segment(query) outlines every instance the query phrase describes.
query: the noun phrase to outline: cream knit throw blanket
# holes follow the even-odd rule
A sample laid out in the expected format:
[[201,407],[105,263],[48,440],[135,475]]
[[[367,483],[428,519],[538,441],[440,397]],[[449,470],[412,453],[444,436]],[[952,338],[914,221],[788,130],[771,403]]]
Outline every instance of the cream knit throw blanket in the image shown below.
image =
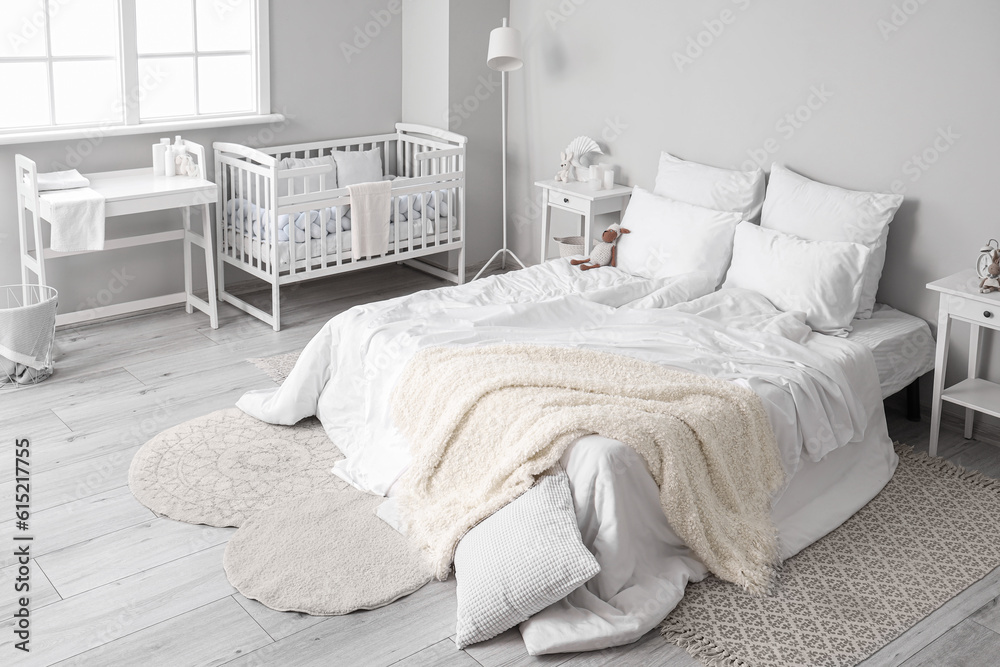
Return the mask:
[[736,384],[622,356],[581,349],[512,344],[477,347],[442,347],[425,349],[414,356],[395,387],[392,398],[394,422],[411,443],[413,462],[401,480],[400,507],[409,535],[432,554],[439,579],[447,578],[457,543],[467,531],[529,489],[537,476],[555,464],[574,439],[595,433],[624,442],[640,453],[660,490],[661,505],[673,529],[714,574],[756,593],[767,592],[778,561],[776,530],[770,518],[772,493],[780,487],[784,476],[774,435],[760,399],[751,391]]

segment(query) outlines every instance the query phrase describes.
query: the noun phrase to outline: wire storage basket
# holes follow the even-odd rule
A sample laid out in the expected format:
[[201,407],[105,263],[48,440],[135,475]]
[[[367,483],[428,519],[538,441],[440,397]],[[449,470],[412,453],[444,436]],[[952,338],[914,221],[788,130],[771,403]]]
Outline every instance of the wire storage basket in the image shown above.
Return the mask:
[[581,236],[569,236],[567,237],[553,237],[553,240],[557,242],[559,248],[560,258],[566,258],[585,254],[585,239]]
[[0,286],[0,387],[37,384],[53,374],[53,351],[58,294],[54,288],[42,285],[25,284]]

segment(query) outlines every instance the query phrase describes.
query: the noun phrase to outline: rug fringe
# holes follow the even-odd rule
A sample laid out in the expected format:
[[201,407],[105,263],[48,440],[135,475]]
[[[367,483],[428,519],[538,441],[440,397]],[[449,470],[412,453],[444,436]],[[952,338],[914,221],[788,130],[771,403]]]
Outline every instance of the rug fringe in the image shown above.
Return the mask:
[[1000,480],[989,477],[977,471],[971,470],[941,458],[931,456],[924,452],[915,452],[911,446],[897,442],[894,444],[897,454],[934,471],[955,479],[967,482],[984,489],[1000,495]]
[[726,649],[717,645],[714,641],[696,630],[668,621],[661,625],[661,634],[665,640],[669,641],[682,648],[694,658],[700,661],[708,667],[752,667],[751,665]]

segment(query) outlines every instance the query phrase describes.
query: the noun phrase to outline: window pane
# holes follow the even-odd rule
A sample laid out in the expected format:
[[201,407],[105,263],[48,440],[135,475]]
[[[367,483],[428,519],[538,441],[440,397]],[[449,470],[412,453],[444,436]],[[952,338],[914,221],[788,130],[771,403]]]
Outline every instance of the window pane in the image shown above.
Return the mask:
[[53,86],[55,101],[55,123],[59,125],[70,124],[123,122],[123,110],[121,102],[118,68],[116,61],[80,61],[76,62],[53,62]]
[[144,119],[196,115],[195,92],[194,57],[175,57],[173,58],[139,58],[139,81],[148,83],[143,85],[140,101],[140,118]]
[[194,51],[194,13],[193,0],[136,0],[137,47],[139,54],[190,53]]
[[44,15],[37,0],[3,0],[3,10],[0,14],[0,33],[3,37],[0,41],[0,56],[45,56],[44,36],[45,32]]
[[[45,63],[0,63],[0,86],[7,94],[0,95],[0,129],[50,125],[47,71]],[[10,95],[9,91],[18,91]]]
[[212,56],[199,58],[199,112],[205,114],[245,111],[252,111],[254,107],[252,96],[253,91],[251,57],[246,56]]
[[116,0],[72,0],[72,2],[53,2],[48,3],[51,20],[51,33],[52,55],[57,56],[115,56],[118,51],[118,24]]
[[197,0],[197,43],[199,51],[248,51],[252,48],[251,31],[252,26],[251,15],[253,0]]

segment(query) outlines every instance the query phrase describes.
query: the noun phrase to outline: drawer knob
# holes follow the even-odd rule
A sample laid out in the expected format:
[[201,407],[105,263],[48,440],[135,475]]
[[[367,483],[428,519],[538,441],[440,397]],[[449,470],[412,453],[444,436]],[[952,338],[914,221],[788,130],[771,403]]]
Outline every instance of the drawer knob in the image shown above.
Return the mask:
[[569,198],[564,198],[564,203],[569,203]]
[[992,311],[987,311],[984,311],[983,316],[988,319],[993,317],[993,315]]

